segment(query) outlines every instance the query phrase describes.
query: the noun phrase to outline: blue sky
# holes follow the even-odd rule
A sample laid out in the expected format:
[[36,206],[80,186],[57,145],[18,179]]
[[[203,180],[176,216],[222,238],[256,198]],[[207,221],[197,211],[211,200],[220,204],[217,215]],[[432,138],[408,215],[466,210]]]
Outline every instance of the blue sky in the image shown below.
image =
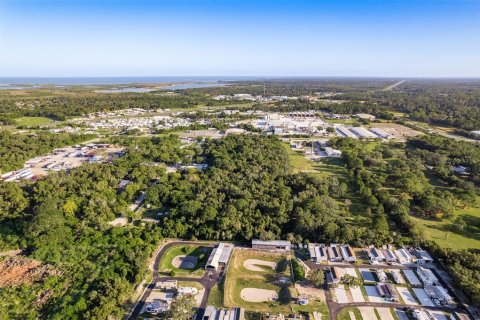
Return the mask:
[[403,0],[365,1],[358,0],[326,1],[272,1],[225,0],[209,1],[197,0],[155,1],[103,0],[66,0],[46,1],[0,0],[0,76],[193,76],[197,75],[280,76],[362,76],[427,77],[480,77],[480,1],[434,1]]

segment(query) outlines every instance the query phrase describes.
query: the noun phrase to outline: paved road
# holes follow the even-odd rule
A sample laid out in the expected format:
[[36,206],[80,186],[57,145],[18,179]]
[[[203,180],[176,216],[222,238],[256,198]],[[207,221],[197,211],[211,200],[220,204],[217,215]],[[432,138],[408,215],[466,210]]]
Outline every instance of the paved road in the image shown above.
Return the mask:
[[[158,281],[173,279],[180,281],[193,281],[202,284],[205,288],[204,295],[200,307],[205,309],[210,292],[213,287],[221,276],[216,273],[206,272],[203,277],[199,278],[183,277],[171,277],[159,274],[159,267],[162,256],[170,248],[177,245],[187,245],[192,244],[194,245],[203,244],[198,242],[180,241],[176,241],[165,244],[157,253],[153,266],[153,276],[151,281],[147,288],[139,299],[132,312],[127,318],[129,320],[133,320],[137,318],[144,306],[147,298],[148,298]],[[213,247],[213,244],[206,243],[202,245]]]

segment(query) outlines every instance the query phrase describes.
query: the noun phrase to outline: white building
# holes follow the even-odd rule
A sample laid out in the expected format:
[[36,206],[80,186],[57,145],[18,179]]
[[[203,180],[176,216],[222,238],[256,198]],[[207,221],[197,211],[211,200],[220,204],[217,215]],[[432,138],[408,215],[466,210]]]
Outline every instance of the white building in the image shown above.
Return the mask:
[[342,126],[338,126],[337,128],[336,126],[336,130],[339,135],[343,137],[347,137],[355,139],[358,139],[358,136],[353,133],[347,128]]
[[389,262],[396,262],[397,260],[397,259],[393,251],[389,249],[386,249],[381,252],[385,255],[384,256],[386,261]]
[[328,257],[326,249],[324,245],[322,244],[309,243],[308,248],[309,253],[310,257],[310,260],[317,263],[321,263],[323,261],[327,261]]
[[327,249],[329,260],[332,262],[340,262],[344,259],[343,258],[340,251],[340,247],[334,244],[331,244]]
[[252,248],[255,249],[261,250],[278,251],[290,252],[291,250],[291,243],[290,241],[280,240],[269,240],[265,241],[263,240],[253,239],[252,242]]
[[366,251],[370,261],[373,262],[378,262],[386,260],[382,252],[378,249],[374,247],[370,248],[369,247]]
[[352,248],[348,245],[341,245],[340,248],[343,258],[346,262],[352,262],[352,263],[356,261],[356,257],[354,252]]
[[370,131],[377,135],[379,137],[383,139],[389,139],[393,138],[393,135],[390,134],[379,128],[371,128]]
[[413,249],[412,253],[416,262],[421,265],[434,262],[433,261],[433,259],[429,254],[429,253],[422,249],[418,248],[414,250]]
[[325,147],[324,149],[327,156],[330,157],[341,157],[342,153],[340,150],[334,149],[330,147]]
[[353,127],[349,129],[351,131],[357,135],[358,137],[363,138],[372,139],[377,138],[377,136],[363,127]]

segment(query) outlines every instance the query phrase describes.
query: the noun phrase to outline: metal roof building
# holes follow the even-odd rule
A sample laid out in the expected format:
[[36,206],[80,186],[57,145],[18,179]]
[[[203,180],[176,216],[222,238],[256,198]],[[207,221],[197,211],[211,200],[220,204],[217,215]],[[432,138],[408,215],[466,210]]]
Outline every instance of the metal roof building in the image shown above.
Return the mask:
[[289,252],[291,249],[291,243],[290,241],[280,240],[271,240],[267,241],[255,239],[253,239],[252,242],[252,248],[254,249],[265,250],[280,251],[284,251]]
[[213,249],[210,255],[205,267],[208,271],[208,269],[213,269],[219,271],[227,266],[232,252],[235,245],[228,243],[219,243],[218,246]]

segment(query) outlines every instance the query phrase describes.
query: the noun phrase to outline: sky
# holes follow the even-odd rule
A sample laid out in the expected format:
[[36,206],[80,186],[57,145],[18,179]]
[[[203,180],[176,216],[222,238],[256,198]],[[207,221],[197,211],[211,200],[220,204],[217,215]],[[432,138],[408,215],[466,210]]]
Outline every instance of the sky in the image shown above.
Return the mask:
[[480,77],[480,0],[337,0],[296,0],[209,0],[149,0],[48,0],[0,0],[0,77],[84,77],[107,76],[358,76],[385,77]]

